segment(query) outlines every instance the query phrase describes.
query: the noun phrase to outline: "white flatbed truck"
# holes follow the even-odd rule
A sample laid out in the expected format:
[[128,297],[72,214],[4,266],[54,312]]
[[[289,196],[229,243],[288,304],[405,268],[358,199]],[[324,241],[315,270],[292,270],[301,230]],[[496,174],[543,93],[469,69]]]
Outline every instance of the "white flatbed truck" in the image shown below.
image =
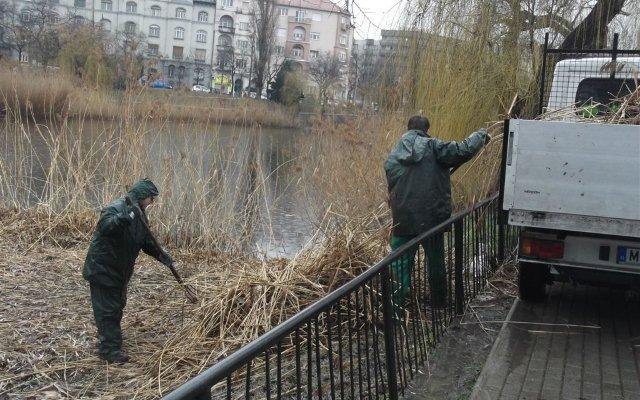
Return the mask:
[[[616,285],[640,288],[640,125],[628,125],[578,122],[573,117],[565,121],[524,120],[518,119],[508,120],[504,138],[502,206],[508,217],[508,225],[520,227],[518,252],[519,272],[518,284],[521,298],[526,301],[538,301],[544,298],[547,284],[557,281],[570,281],[580,283]],[[573,86],[574,96],[554,97],[566,103],[576,99],[575,92],[579,85],[577,81]],[[640,59],[636,57],[633,61],[640,65]],[[557,109],[567,104],[555,104]]]

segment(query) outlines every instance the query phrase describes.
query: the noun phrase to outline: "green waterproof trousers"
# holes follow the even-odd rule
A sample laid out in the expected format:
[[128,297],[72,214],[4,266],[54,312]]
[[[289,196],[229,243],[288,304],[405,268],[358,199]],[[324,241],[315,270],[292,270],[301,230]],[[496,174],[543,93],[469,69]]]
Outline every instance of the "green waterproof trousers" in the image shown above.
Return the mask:
[[[425,252],[427,261],[426,268],[430,287],[431,299],[431,304],[440,307],[446,304],[447,294],[447,284],[444,254],[444,235],[440,233],[420,243]],[[393,282],[392,288],[393,292],[392,302],[397,306],[403,306],[407,297],[411,295],[411,276],[419,271],[413,271],[415,260],[415,255],[418,250],[418,245],[414,245],[397,260],[391,264],[391,270]],[[416,236],[399,236],[393,235],[391,239],[391,245],[392,251],[398,248],[413,239]]]
[[127,287],[111,287],[90,283],[91,300],[97,329],[99,342],[98,353],[103,358],[121,349],[122,343],[121,321],[123,314],[123,310],[126,304],[126,297]]

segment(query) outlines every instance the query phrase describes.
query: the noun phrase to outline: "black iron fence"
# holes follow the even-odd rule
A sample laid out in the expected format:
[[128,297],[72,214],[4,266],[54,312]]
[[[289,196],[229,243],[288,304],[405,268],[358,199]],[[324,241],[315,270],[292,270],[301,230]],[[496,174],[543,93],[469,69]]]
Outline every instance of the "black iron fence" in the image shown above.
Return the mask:
[[576,112],[586,117],[596,116],[618,98],[633,92],[636,88],[637,71],[639,65],[640,49],[619,49],[618,44],[618,33],[614,35],[611,49],[555,49],[549,48],[549,34],[546,33],[543,51],[543,60],[540,87],[538,112],[554,111],[578,104]]
[[457,214],[444,223],[406,243],[370,269],[181,386],[164,398],[168,400],[185,399],[235,399],[239,398],[280,399],[374,399],[384,398],[397,399],[420,368],[426,364],[429,349],[433,348],[456,315],[462,313],[466,302],[484,288],[489,276],[516,244],[517,236],[514,229],[500,223],[499,196],[495,195],[470,209]]

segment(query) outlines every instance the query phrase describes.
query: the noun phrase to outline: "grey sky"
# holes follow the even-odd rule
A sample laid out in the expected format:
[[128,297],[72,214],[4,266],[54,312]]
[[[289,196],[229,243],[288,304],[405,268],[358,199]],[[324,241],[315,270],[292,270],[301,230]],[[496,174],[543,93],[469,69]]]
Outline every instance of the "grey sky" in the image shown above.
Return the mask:
[[[353,12],[356,26],[355,31],[355,38],[360,39],[369,38],[380,39],[380,28],[385,29],[391,29],[398,25],[399,18],[401,17],[402,7],[406,2],[403,0],[354,0],[350,0],[350,8]],[[335,0],[341,6],[345,6],[345,0]]]

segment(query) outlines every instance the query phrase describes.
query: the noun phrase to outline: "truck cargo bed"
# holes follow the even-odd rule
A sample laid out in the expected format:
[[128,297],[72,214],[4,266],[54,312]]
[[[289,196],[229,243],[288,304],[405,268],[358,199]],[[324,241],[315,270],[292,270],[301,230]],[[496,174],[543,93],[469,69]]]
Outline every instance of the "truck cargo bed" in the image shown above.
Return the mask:
[[523,120],[510,120],[506,158],[503,209],[509,211],[509,223],[513,225],[633,237],[640,237],[640,126]]

